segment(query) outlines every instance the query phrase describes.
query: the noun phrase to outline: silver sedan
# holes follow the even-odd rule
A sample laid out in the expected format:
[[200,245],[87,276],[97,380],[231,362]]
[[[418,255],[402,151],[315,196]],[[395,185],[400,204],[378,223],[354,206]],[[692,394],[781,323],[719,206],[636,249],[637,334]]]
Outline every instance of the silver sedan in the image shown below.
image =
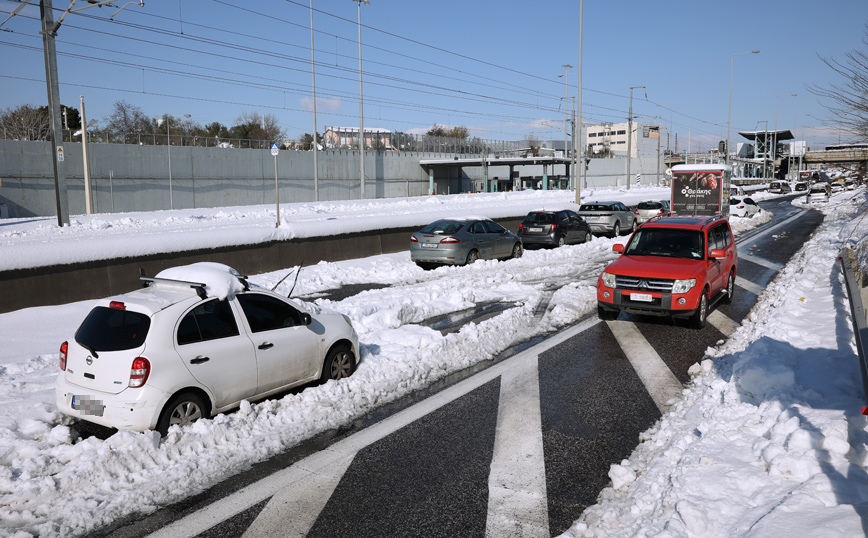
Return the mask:
[[518,258],[523,254],[523,247],[520,238],[493,221],[483,218],[470,218],[466,219],[445,219],[436,221],[411,235],[410,242],[411,261],[426,269],[438,265],[461,265],[470,264],[479,259],[495,259]]

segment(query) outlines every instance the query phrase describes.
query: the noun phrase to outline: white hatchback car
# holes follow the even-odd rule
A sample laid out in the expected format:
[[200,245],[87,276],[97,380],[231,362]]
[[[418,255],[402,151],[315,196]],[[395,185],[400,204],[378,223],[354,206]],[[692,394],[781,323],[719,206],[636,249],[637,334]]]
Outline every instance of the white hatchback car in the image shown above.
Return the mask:
[[303,305],[263,288],[250,286],[242,276],[228,266],[212,263],[201,263],[165,270],[153,278],[143,278],[146,288],[98,301],[70,340],[60,345],[60,372],[56,381],[56,405],[63,414],[112,428],[140,431],[156,429],[164,436],[171,425],[187,425],[200,418],[212,416],[238,406],[242,400],[254,401],[311,381],[347,378],[354,370],[359,352],[358,336],[347,316],[334,313],[309,313]]
[[734,216],[750,218],[761,211],[758,205],[750,198],[746,197],[742,199],[731,198],[730,203],[730,215]]

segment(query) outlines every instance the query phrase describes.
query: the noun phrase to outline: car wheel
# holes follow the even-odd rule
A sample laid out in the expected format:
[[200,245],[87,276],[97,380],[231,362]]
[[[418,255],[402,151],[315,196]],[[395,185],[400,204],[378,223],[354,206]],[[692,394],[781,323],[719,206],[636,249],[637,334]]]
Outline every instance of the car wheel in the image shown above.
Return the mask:
[[733,270],[731,270],[729,276],[727,283],[726,290],[726,294],[721,301],[725,304],[731,304],[733,299],[734,292],[735,274]]
[[161,414],[158,422],[157,429],[162,436],[167,435],[169,427],[173,425],[186,426],[190,425],[200,419],[207,416],[207,408],[201,398],[197,395],[193,393],[187,392],[178,395],[171,399],[164,408]]
[[566,243],[565,237],[563,236],[559,236],[557,240],[557,247],[561,247],[565,245]]
[[517,243],[513,246],[511,258],[516,259],[521,257],[523,253],[523,247],[521,243]]
[[585,233],[584,242],[591,242],[593,238],[593,234],[589,231],[586,231]]
[[618,237],[620,234],[620,223],[616,221],[613,228],[612,237]]
[[416,262],[417,266],[424,270],[430,270],[434,268],[433,264],[422,262]]
[[609,310],[602,307],[598,306],[598,317],[603,321],[611,321],[617,319],[620,313],[620,310]]
[[705,325],[707,317],[708,304],[707,289],[704,289],[701,296],[698,309],[690,319],[690,326],[695,329],[702,329]]
[[321,376],[321,381],[336,380],[342,379],[350,376],[353,372],[355,368],[355,357],[350,349],[341,345],[334,348],[330,351],[324,363],[323,370]]
[[478,251],[474,249],[469,252],[466,259],[465,264],[466,265],[472,264],[476,262],[479,258],[479,256]]

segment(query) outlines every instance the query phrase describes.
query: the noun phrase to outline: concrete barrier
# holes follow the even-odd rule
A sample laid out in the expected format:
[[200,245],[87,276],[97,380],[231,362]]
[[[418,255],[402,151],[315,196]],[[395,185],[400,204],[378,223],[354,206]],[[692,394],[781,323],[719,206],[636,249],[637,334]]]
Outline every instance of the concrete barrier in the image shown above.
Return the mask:
[[[165,268],[205,261],[223,263],[249,276],[293,267],[300,264],[311,265],[324,261],[333,262],[409,250],[409,236],[420,227],[408,228],[393,228],[334,236],[269,242],[260,244],[167,253],[137,257],[97,260],[90,262],[41,267],[0,272],[0,313],[38,306],[54,305],[99,298],[125,293],[139,287],[140,268],[148,276],[154,276]],[[516,231],[523,216],[495,220],[508,229]]]

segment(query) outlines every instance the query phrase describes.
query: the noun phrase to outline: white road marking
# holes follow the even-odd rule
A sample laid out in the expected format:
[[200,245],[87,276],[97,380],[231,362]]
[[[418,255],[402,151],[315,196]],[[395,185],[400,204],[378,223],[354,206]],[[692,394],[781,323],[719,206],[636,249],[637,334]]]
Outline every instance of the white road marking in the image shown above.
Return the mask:
[[486,536],[492,538],[509,537],[550,537],[549,527],[545,467],[543,448],[538,369],[538,361],[535,357],[522,363],[522,367],[513,369],[502,374],[494,450],[488,484],[489,496],[486,526]]
[[736,285],[758,296],[765,290],[758,285],[738,275],[736,277]]
[[[601,322],[595,317],[562,332],[434,395],[377,423],[335,443],[326,449],[311,455],[290,466],[213,503],[208,506],[166,526],[149,536],[156,538],[191,538],[205,531],[289,487],[308,488],[306,480],[315,478],[321,485],[328,466],[342,465],[347,458],[351,459],[359,450],[409,424],[515,368],[522,368],[528,360],[535,363],[538,355]],[[325,502],[317,506],[308,506],[309,513],[303,516],[314,522]]]
[[737,330],[740,325],[730,318],[718,310],[715,310],[707,316],[707,321],[727,337],[729,337]]
[[754,263],[768,268],[778,272],[784,267],[783,265],[766,259],[759,256],[751,255],[753,256],[748,256],[740,257],[742,261],[746,261]]
[[634,323],[623,321],[607,321],[608,326],[639,377],[662,414],[666,413],[671,405],[670,401],[679,397],[683,391],[683,386],[638,329]]

